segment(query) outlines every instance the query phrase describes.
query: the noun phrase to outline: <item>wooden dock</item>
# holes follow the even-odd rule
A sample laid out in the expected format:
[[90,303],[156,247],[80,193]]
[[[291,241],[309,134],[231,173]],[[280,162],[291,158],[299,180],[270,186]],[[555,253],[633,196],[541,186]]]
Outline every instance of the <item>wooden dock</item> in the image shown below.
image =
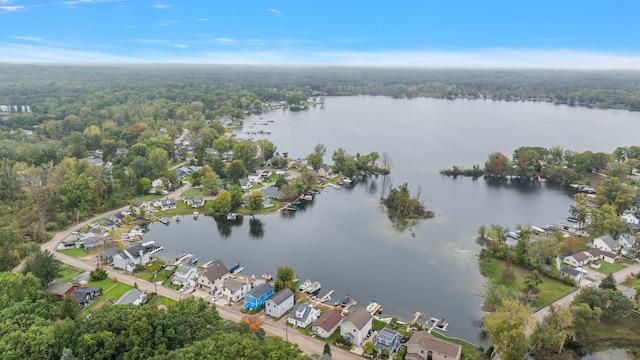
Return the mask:
[[370,313],[372,316],[376,315],[378,311],[382,308],[382,305],[380,304],[376,305],[370,312]]
[[[444,319],[439,319],[431,317],[433,318],[429,319],[433,322],[433,325],[430,327],[429,332],[430,332],[435,329],[441,331],[446,332],[449,324],[448,322],[444,321]],[[442,327],[438,327],[437,325],[441,320],[445,323],[444,324]]]
[[321,298],[318,301],[318,302],[323,303],[331,299],[331,296],[334,292],[334,290],[331,290]]
[[182,265],[183,262],[188,259],[190,260],[193,256],[193,254],[189,253],[187,254],[185,254],[178,259],[174,264],[175,266],[179,266]]
[[417,323],[419,319],[422,315],[420,312],[416,312],[413,319],[411,323],[415,324]]

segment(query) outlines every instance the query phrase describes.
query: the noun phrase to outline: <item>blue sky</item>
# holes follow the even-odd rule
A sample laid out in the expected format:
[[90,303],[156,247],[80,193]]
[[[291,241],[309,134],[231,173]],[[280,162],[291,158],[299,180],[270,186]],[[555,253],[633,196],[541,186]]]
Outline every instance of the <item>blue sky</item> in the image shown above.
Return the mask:
[[348,0],[301,1],[297,0],[279,1],[260,0],[228,1],[205,0],[201,1],[89,0],[50,1],[0,0],[0,62],[99,63],[178,63],[391,66],[466,67],[529,67],[617,69],[640,69],[640,0],[473,1],[437,0],[362,1]]

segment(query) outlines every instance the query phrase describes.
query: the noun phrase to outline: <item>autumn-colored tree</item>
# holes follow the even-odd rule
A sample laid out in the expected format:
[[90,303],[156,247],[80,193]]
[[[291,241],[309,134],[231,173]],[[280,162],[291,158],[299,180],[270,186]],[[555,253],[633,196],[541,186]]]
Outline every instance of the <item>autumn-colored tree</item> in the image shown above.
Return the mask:
[[261,326],[262,324],[261,320],[260,320],[258,315],[246,315],[241,318],[241,322],[249,324],[249,332],[252,333],[256,332]]

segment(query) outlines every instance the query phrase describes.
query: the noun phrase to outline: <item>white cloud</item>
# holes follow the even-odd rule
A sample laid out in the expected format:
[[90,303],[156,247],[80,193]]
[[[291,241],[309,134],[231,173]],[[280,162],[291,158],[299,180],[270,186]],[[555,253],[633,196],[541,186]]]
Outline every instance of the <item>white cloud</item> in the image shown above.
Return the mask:
[[4,14],[26,10],[26,7],[17,5],[15,6],[11,6],[5,5],[7,6],[0,6],[0,14]]
[[160,10],[164,10],[169,8],[173,6],[174,5],[162,3],[156,3],[151,6],[154,8]]
[[41,42],[43,41],[42,38],[38,37],[26,36],[7,36],[10,38],[20,40],[30,41],[37,42]]
[[163,27],[172,26],[177,24],[181,22],[177,20],[159,20],[155,22],[156,26]]
[[[406,51],[318,51],[267,50],[261,51],[235,51],[221,50],[201,51],[195,50],[190,42],[175,42],[165,39],[130,39],[130,42],[164,45],[166,51],[142,49],[125,49],[127,55],[122,55],[100,51],[71,50],[65,46],[0,42],[0,62],[55,63],[172,63],[237,64],[292,65],[333,65],[356,66],[487,68],[535,68],[568,69],[623,69],[640,70],[640,54],[615,54],[573,50],[517,49],[483,49]],[[220,46],[237,43],[235,39],[217,38],[208,46]]]
[[227,44],[236,43],[237,41],[236,39],[226,38],[217,38],[213,40],[218,43]]
[[142,38],[138,38],[136,39],[132,39],[129,41],[133,42],[151,44],[166,44],[170,42],[169,40],[163,39],[150,39]]
[[268,8],[267,11],[275,15],[280,16],[284,16],[282,12],[276,9],[270,8]]
[[14,1],[15,0],[0,0],[0,4],[8,4]]
[[206,18],[197,18],[193,20],[201,22],[204,22],[209,20]]
[[126,25],[125,28],[129,29],[133,28],[137,28],[140,26],[136,25]]

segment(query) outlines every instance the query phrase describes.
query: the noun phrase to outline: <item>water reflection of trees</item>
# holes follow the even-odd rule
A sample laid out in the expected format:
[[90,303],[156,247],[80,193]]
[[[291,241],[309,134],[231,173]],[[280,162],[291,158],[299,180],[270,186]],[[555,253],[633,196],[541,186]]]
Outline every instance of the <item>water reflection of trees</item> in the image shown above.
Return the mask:
[[251,239],[258,240],[262,239],[264,236],[264,231],[265,233],[264,226],[266,224],[259,219],[252,217],[249,221],[249,234]]
[[243,216],[237,216],[235,220],[228,220],[225,215],[215,215],[214,219],[216,223],[217,229],[222,238],[226,238],[230,236],[232,232],[233,227],[241,227],[243,223]]

